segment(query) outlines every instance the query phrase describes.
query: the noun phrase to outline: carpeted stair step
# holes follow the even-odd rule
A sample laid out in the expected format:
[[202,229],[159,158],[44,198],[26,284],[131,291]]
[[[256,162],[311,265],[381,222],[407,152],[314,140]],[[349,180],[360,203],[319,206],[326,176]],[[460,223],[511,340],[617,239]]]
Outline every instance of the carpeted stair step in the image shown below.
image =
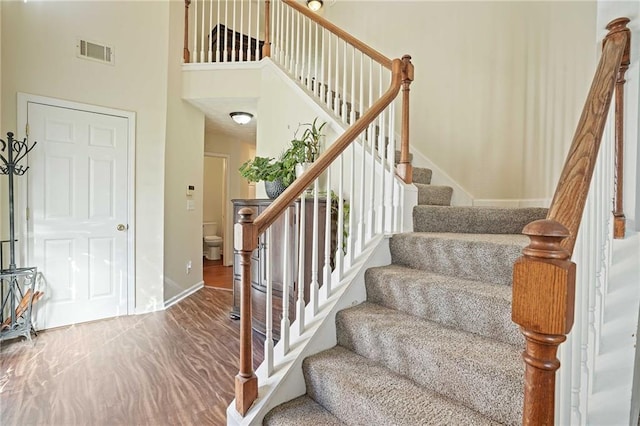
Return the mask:
[[477,412],[437,393],[424,388],[408,378],[393,372],[378,363],[358,355],[340,346],[331,349],[309,357],[302,362],[308,395],[346,424],[355,425],[407,425],[492,425],[496,423]]
[[375,361],[396,373],[408,377],[420,385],[454,400],[498,422],[505,424],[520,424],[522,417],[522,404],[524,385],[523,377],[524,365],[521,355],[521,348],[448,327],[372,303],[367,302],[339,312],[336,317],[336,324],[338,344],[370,360]]
[[306,395],[302,396],[287,402],[271,410],[263,420],[263,426],[289,426],[312,425],[335,426],[342,426],[345,424],[312,399]]
[[442,232],[496,234],[520,234],[525,225],[533,221],[546,218],[547,208],[511,208],[489,207],[448,207],[419,205],[414,207],[413,214],[414,232]]
[[432,169],[418,167],[414,167],[412,170],[413,183],[423,184],[427,185],[431,183],[432,173]]
[[414,232],[394,235],[390,241],[390,247],[392,263],[429,272],[472,280],[507,285],[511,285],[513,264],[529,241],[528,237],[523,235],[483,234],[418,233]]
[[462,279],[457,277],[436,274],[397,265],[369,268],[365,274],[367,301],[444,325],[521,347],[524,345],[524,339],[519,329],[511,319],[511,287]]
[[452,198],[453,190],[451,187],[445,186],[430,185],[418,183],[414,183],[418,190],[418,205],[430,205],[449,206]]

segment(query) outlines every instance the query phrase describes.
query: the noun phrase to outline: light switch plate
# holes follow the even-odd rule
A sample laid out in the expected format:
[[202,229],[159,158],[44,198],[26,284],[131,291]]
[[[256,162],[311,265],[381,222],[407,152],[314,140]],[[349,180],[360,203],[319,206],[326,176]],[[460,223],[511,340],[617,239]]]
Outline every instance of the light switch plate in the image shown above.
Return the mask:
[[195,210],[195,201],[193,200],[187,200],[187,209],[188,211],[192,211]]

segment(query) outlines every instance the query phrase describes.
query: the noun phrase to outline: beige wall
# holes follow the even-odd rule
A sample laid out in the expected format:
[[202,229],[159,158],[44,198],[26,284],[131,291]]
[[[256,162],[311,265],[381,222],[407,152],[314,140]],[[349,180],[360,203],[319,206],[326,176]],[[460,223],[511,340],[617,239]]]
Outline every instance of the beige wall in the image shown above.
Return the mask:
[[[570,142],[595,66],[595,2],[401,2],[338,1],[326,8],[325,17],[393,59],[407,53],[412,54],[415,67],[415,80],[411,87],[411,143],[477,198],[545,198],[551,195],[562,160]],[[366,13],[366,20],[352,18]]]
[[[201,235],[203,190],[202,183],[203,167],[202,158],[204,146],[204,114],[181,99],[182,87],[182,57],[184,2],[172,1],[170,5],[168,60],[163,66],[168,69],[168,93],[166,123],[167,142],[166,147],[164,209],[164,300],[167,301],[202,282],[202,242]],[[186,197],[187,185],[193,185],[195,189],[192,196]],[[194,210],[187,210],[186,206],[188,198],[194,202]],[[187,271],[188,261],[193,266]]]
[[[229,202],[225,205],[226,211],[226,225],[219,224],[219,232],[229,236],[233,235],[232,226],[234,220],[231,201],[233,199],[238,199],[253,198],[255,194],[253,185],[249,185],[245,179],[241,177],[238,171],[241,164],[255,155],[255,140],[239,140],[235,137],[227,134],[212,130],[206,132],[204,151],[208,153],[220,154],[228,156],[228,177],[229,181],[228,186],[229,190],[228,197]],[[230,266],[233,262],[233,239],[230,237],[224,239],[224,263]]]
[[[5,175],[0,175],[0,240],[4,240],[8,238],[8,212],[7,187],[6,187],[8,179]],[[0,132],[4,132],[5,127],[2,123],[2,102],[1,102],[3,90],[2,79],[2,54],[0,53]],[[3,2],[0,1],[0,51],[2,45],[2,10]],[[5,140],[6,134],[0,133],[0,139]],[[1,267],[5,265],[0,265]]]
[[[136,112],[135,217],[136,247],[136,312],[154,310],[163,307],[163,281],[164,175],[167,97],[167,60],[169,3],[165,2],[2,2],[2,21],[1,130],[3,134],[16,127],[17,92],[21,92]],[[113,45],[115,54],[115,65],[111,66],[77,58],[75,52],[77,36]]]
[[217,236],[218,235],[224,238],[224,224],[223,220],[225,205],[224,201],[225,173],[226,175],[225,165],[226,159],[220,157],[204,156],[204,162],[203,185],[203,223],[208,222],[217,222],[219,227]]

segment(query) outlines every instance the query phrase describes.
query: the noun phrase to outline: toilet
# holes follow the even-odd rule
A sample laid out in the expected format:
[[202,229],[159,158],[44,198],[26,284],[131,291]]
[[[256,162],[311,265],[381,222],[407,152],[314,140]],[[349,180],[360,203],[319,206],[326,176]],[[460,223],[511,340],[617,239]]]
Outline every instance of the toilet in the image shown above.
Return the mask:
[[217,235],[218,229],[218,224],[215,222],[204,222],[203,225],[203,241],[204,257],[209,260],[221,260],[221,251],[223,242],[223,238]]

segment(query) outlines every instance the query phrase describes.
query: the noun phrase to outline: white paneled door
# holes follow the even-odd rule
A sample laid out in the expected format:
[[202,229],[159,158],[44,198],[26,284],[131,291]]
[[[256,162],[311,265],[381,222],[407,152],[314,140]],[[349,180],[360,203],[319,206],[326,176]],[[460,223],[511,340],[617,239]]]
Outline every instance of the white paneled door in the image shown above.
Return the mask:
[[45,284],[45,297],[36,316],[37,327],[42,329],[127,314],[128,204],[128,120],[122,117],[29,102],[27,112],[30,141],[37,141],[37,145],[30,155],[28,182],[30,218],[29,223],[30,239],[29,264],[36,266],[43,275]]

